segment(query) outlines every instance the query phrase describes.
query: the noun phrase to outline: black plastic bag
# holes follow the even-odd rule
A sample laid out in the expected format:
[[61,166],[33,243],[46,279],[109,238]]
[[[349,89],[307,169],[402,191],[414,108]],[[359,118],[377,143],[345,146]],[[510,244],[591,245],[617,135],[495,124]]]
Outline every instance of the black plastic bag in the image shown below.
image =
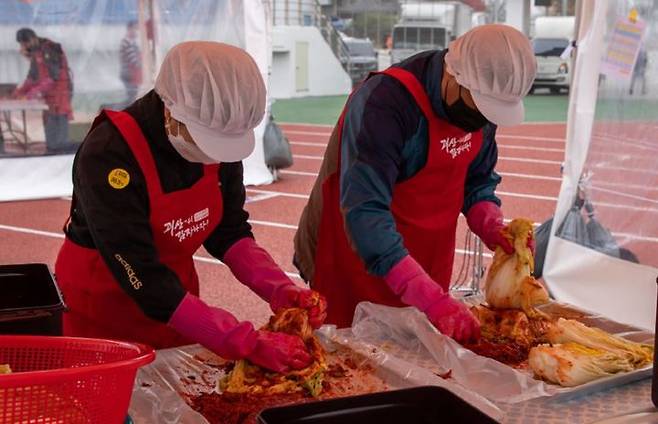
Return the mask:
[[606,228],[596,219],[593,206],[589,200],[586,200],[584,206],[588,217],[588,221],[586,227],[588,234],[588,246],[598,251],[614,257],[620,257],[620,249],[615,239],[612,235],[610,231]]
[[289,142],[278,125],[274,121],[272,116],[270,115],[269,120],[264,133],[264,152],[265,162],[268,167],[275,170],[291,167],[293,163],[293,160],[291,148]]
[[548,245],[551,233],[550,233],[553,222],[553,218],[551,218],[540,225],[535,229],[534,234],[535,241],[534,270],[533,274],[536,279],[542,278],[544,264]]
[[585,218],[581,212],[584,202],[583,198],[577,197],[574,203],[566,215],[563,221],[559,227],[556,233],[557,236],[583,246],[590,246],[589,239]]

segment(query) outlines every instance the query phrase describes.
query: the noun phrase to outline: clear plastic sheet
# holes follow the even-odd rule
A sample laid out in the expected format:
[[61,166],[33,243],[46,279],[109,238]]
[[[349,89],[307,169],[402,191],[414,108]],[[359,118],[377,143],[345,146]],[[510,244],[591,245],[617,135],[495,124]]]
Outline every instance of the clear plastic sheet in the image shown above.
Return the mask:
[[[655,189],[658,183],[658,175],[655,171],[654,155],[658,152],[658,139],[655,132],[658,127],[658,35],[658,2],[645,2],[615,1],[608,4],[604,44],[594,120],[586,158],[571,210],[556,229],[558,236],[607,255],[627,261],[658,267],[658,256],[654,247],[658,237],[658,222],[655,217],[658,210]],[[623,64],[632,70],[626,73],[607,70],[608,60],[621,50],[625,53]],[[637,28],[637,33],[630,32],[625,44],[620,44],[619,31]],[[638,14],[633,22],[633,10]]]
[[641,2],[622,0],[592,2],[579,2],[578,12],[580,25],[578,29],[575,66],[572,77],[562,182],[542,275],[547,286],[555,298],[602,314],[615,320],[650,330],[655,328],[656,306],[656,279],[658,228],[656,197],[658,178],[653,161],[658,147],[656,132],[658,121],[658,2]]
[[[176,0],[150,1],[123,0],[51,1],[27,2],[16,0],[0,1],[0,76],[0,83],[20,84],[25,80],[30,64],[29,60],[21,56],[16,38],[16,31],[23,26],[33,29],[39,37],[45,37],[61,44],[70,66],[74,85],[73,102],[75,120],[91,124],[91,119],[104,104],[119,107],[132,103],[122,79],[120,59],[120,48],[122,39],[127,36],[127,25],[132,22],[137,23],[136,42],[141,59],[142,79],[135,81],[141,94],[151,89],[160,63],[171,46],[186,40],[212,40],[226,42],[243,48],[247,45],[244,18],[244,2],[236,0],[203,0],[181,2]],[[36,150],[27,154],[40,154]]]
[[[159,351],[155,362],[139,370],[136,381],[129,412],[135,423],[208,423],[203,417],[191,409],[183,398],[184,394],[194,395],[203,391],[212,391],[218,379],[224,374],[207,363],[223,361],[197,345]],[[375,380],[379,381],[380,386],[390,390],[423,385],[441,386],[451,391],[493,418],[500,420],[503,415],[502,411],[483,397],[475,393],[471,393],[453,382],[444,379],[429,370],[393,356],[380,348],[358,340],[349,329],[338,330],[330,326],[326,326],[317,332],[329,353],[341,346],[347,347],[366,358],[375,369],[374,375],[365,378],[373,381],[363,383],[377,388]]]
[[[445,373],[438,373],[433,370],[396,356],[387,351],[386,345],[372,344],[358,337],[356,332],[351,329],[336,330],[332,327],[325,326],[321,332],[323,338],[345,346],[369,358],[375,365],[379,373],[386,376],[386,380],[397,388],[428,385],[439,386],[449,390],[494,419],[502,419],[502,412],[495,405],[479,394],[466,389],[457,384],[450,379],[441,377]],[[360,305],[376,305],[363,303]],[[377,306],[384,309],[389,307]]]
[[[504,415],[494,403],[518,403],[547,396],[564,400],[589,394],[649,377],[651,373],[651,366],[632,372],[601,379],[573,388],[563,388],[535,380],[529,371],[517,370],[491,359],[478,356],[437,331],[416,308],[394,308],[362,302],[357,308],[352,328],[338,330],[331,326],[324,327],[317,333],[328,352],[334,352],[340,347],[346,347],[366,358],[375,369],[374,375],[365,378],[372,380],[363,382],[364,386],[385,388],[390,390],[423,385],[434,385],[446,388],[493,418],[500,420]],[[188,406],[181,394],[193,395],[214,390],[217,381],[224,374],[211,364],[219,364],[224,361],[197,345],[159,351],[155,362],[138,372],[130,409],[131,416],[136,423],[206,423],[207,421]],[[653,334],[564,304],[554,303],[541,308],[546,312],[573,319],[634,341],[653,344]],[[471,302],[479,301],[476,296]]]
[[[393,356],[411,362],[440,374],[450,373],[452,379],[468,391],[479,394],[495,402],[516,403],[545,396],[564,399],[580,396],[645,378],[651,375],[651,366],[632,372],[601,379],[573,388],[563,388],[534,379],[531,371],[518,370],[491,359],[479,356],[438,332],[420,311],[414,308],[395,308],[367,303],[362,303],[357,306],[352,328],[353,336],[365,342],[382,347]],[[602,329],[638,342],[653,343],[653,337],[651,333],[611,321],[603,317],[574,309],[568,305],[552,304],[548,308],[559,308],[561,316],[576,318],[587,325]]]
[[[136,98],[151,90],[161,62],[169,49],[177,43],[192,40],[220,41],[245,49],[256,61],[267,86],[268,76],[268,62],[271,58],[271,42],[266,0],[202,0],[190,1],[168,0],[59,0],[37,1],[7,0],[0,2],[0,141],[0,201],[21,200],[70,196],[73,155],[91,127],[93,119],[102,108],[120,110],[132,103]],[[60,45],[67,59],[73,84],[71,104],[73,116],[71,121],[61,120],[50,124],[48,134],[69,134],[64,142],[52,136],[47,146],[45,142],[45,127],[42,121],[43,109],[47,107],[42,99],[19,101],[11,98],[14,89],[26,80],[31,61],[22,56],[16,37],[17,30],[22,27],[31,28],[40,37],[45,37]],[[267,184],[273,179],[264,162],[262,142],[266,121],[256,128],[257,147],[244,164],[244,184]]]
[[[129,410],[129,414],[135,423],[185,424],[208,423],[202,416],[190,408],[181,395],[180,395],[193,387],[183,383],[191,376],[214,376],[214,382],[220,376],[216,368],[208,365],[199,357],[208,351],[198,345],[192,345],[158,351],[154,362],[138,371]],[[203,384],[199,384],[198,390],[203,390]],[[213,388],[212,379],[207,386]]]
[[516,370],[492,359],[479,356],[438,332],[421,312],[414,308],[395,308],[367,303],[362,303],[357,306],[352,331],[357,338],[376,345],[396,345],[415,355],[417,360],[433,363],[438,366],[441,373],[450,372],[452,379],[467,389],[484,396],[496,402],[519,402],[543,396],[549,396],[556,393],[555,388],[535,379],[531,375]]

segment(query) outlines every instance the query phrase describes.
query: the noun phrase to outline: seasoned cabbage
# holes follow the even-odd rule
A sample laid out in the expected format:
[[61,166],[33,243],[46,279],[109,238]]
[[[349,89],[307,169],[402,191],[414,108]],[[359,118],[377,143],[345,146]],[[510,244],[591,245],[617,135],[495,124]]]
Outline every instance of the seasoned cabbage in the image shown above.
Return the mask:
[[527,246],[529,238],[533,236],[533,225],[528,219],[514,219],[503,231],[505,236],[513,245],[515,251],[511,254],[507,254],[502,248],[498,247],[495,253],[494,258],[486,279],[485,294],[487,302],[491,307],[501,309],[505,308],[522,309],[529,316],[535,316],[539,314],[533,307],[537,305],[546,303],[550,300],[546,289],[531,276],[535,265],[531,250]]
[[262,368],[246,360],[238,360],[229,374],[218,382],[219,390],[231,393],[246,393],[271,395],[304,391],[315,397],[321,395],[324,373],[327,368],[324,350],[314,333],[308,321],[308,315],[305,309],[297,308],[279,309],[264,328],[268,331],[279,332],[299,336],[304,342],[314,361],[307,367],[300,370],[291,370],[286,373],[276,373]]
[[608,333],[600,329],[588,327],[578,321],[561,318],[551,328],[548,333],[548,341],[553,344],[567,343],[572,342],[580,344],[593,349],[601,349],[613,353],[619,357],[627,358],[632,365],[637,368],[642,367],[653,361],[653,347],[645,344],[636,343]]
[[529,355],[529,364],[535,375],[540,378],[559,385],[570,387],[580,385],[596,379],[624,371],[631,371],[635,369],[632,363],[628,358],[606,350],[593,348],[574,343],[552,345],[541,345],[531,348]]
[[588,327],[578,321],[559,318],[550,328],[547,335],[548,340],[552,345],[542,345],[532,348],[529,355],[529,364],[535,375],[549,381],[565,386],[573,386],[616,373],[630,371],[643,367],[651,363],[653,359],[653,346],[633,342],[608,333],[600,329]]

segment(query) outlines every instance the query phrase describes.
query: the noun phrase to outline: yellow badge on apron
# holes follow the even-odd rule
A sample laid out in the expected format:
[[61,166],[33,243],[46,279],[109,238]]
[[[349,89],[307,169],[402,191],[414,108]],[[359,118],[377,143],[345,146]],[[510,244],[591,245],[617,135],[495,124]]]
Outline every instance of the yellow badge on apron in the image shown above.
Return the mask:
[[120,168],[116,168],[111,171],[108,175],[108,181],[111,187],[118,189],[123,189],[128,185],[130,181],[130,177],[129,173],[125,170]]

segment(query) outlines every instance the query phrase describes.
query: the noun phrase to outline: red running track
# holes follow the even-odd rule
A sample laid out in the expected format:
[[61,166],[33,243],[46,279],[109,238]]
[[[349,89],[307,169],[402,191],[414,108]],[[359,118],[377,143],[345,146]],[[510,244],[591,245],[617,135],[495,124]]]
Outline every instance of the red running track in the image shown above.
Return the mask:
[[[543,222],[553,215],[561,183],[560,166],[564,153],[565,125],[560,123],[552,124],[528,124],[501,131],[498,139],[500,151],[498,170],[504,179],[498,190],[506,217],[526,217],[537,223]],[[295,124],[284,124],[283,128],[292,144],[295,161],[294,166],[282,172],[279,181],[269,186],[248,188],[248,209],[256,238],[291,276],[296,272],[292,264],[293,238],[298,220],[314,182],[332,127]],[[0,246],[0,263],[43,262],[53,266],[62,238],[62,226],[67,216],[70,202],[67,198],[35,201],[3,203],[0,209],[0,232],[3,242]],[[201,282],[202,297],[210,303],[230,310],[240,319],[250,319],[258,325],[264,323],[270,313],[266,304],[234,279],[226,267],[202,250],[197,253],[197,264]],[[455,274],[462,263],[465,232],[464,220],[460,218],[455,268]],[[639,251],[650,251],[658,239],[636,241]],[[603,214],[615,214],[614,196],[610,195],[610,207],[602,207]],[[632,186],[624,191],[632,193]],[[488,262],[491,255],[486,252]],[[637,155],[644,153],[639,149]]]

